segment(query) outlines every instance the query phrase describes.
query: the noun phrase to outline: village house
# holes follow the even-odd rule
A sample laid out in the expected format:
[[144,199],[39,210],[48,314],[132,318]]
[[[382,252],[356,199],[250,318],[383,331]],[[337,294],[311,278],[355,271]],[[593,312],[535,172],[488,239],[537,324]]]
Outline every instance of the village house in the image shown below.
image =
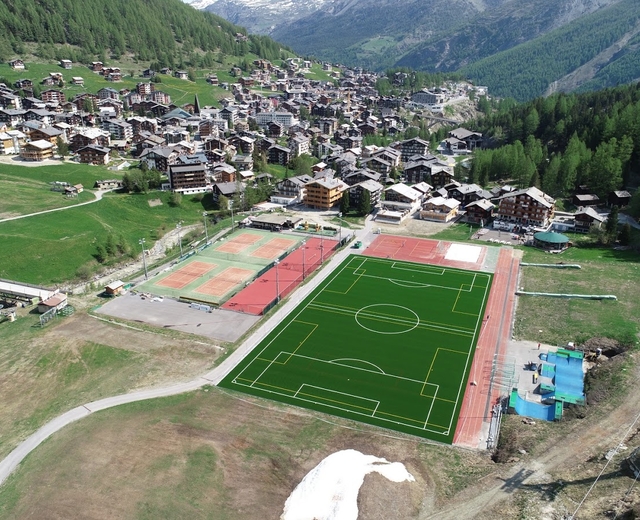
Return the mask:
[[207,191],[206,170],[206,165],[202,163],[195,163],[183,165],[173,165],[169,166],[169,173],[170,189],[175,192],[186,194],[201,193]]
[[588,233],[592,226],[600,227],[606,219],[604,216],[599,214],[596,210],[591,207],[585,207],[577,211],[574,216],[574,231],[580,233]]
[[458,128],[453,130],[448,133],[448,137],[451,138],[456,139],[464,143],[464,149],[471,151],[481,147],[483,138],[482,134],[478,132],[473,132],[468,130],[464,128]]
[[500,220],[513,223],[544,228],[548,227],[553,219],[555,208],[555,199],[547,195],[537,188],[532,187],[508,193],[498,198],[499,204],[497,215]]
[[369,196],[370,204],[371,209],[375,208],[379,203],[384,189],[383,185],[378,182],[368,179],[370,180],[365,180],[349,187],[349,201],[350,207],[358,207],[363,196],[364,192],[368,192]]
[[308,175],[300,175],[285,179],[276,183],[275,192],[271,197],[271,202],[286,205],[304,202],[306,192],[305,188],[307,184],[313,181],[314,179]]
[[495,205],[489,200],[483,199],[468,203],[465,209],[466,212],[465,220],[470,223],[476,223],[484,225],[492,221]]
[[52,158],[53,156],[54,145],[46,140],[39,140],[25,143],[21,148],[20,153],[21,158],[26,161],[41,161]]
[[440,196],[429,199],[425,202],[420,212],[420,218],[423,220],[429,220],[443,222],[448,222],[457,216],[460,202],[454,199],[446,198]]
[[321,178],[310,182],[306,184],[306,194],[303,202],[308,206],[317,209],[329,209],[340,203],[343,193],[350,187],[345,183],[338,179]]
[[25,65],[23,60],[19,59],[16,59],[9,61],[9,64],[13,70],[25,70]]
[[77,154],[80,162],[85,164],[104,165],[108,164],[110,157],[109,158],[110,149],[99,145],[89,145],[78,150]]

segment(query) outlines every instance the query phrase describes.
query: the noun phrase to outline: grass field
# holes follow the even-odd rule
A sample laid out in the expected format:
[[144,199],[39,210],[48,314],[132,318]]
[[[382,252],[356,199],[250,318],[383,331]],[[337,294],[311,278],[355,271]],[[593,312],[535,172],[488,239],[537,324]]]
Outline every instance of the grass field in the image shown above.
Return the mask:
[[522,266],[520,286],[525,290],[558,293],[597,294],[615,294],[618,301],[573,300],[526,296],[519,297],[514,332],[517,339],[528,339],[553,344],[564,344],[568,341],[580,342],[592,337],[609,337],[630,344],[637,342],[640,329],[640,300],[637,296],[640,271],[640,255],[632,251],[618,251],[607,248],[592,248],[572,247],[559,256],[551,255],[526,246],[523,261],[531,263],[549,263],[562,262],[582,265],[580,270],[561,270]]
[[[151,244],[180,221],[186,225],[202,221],[202,203],[184,199],[180,207],[173,207],[168,204],[169,192],[154,192],[141,195],[109,194],[96,203],[53,213],[0,223],[0,238],[4,246],[0,249],[0,278],[42,284],[62,283],[74,278],[79,267],[88,264],[96,264],[93,258],[98,243],[103,243],[109,233],[118,236],[122,235],[133,251],[139,250],[138,239],[144,238]],[[163,205],[150,207],[148,203],[149,199],[162,199]],[[210,226],[209,232],[214,233],[217,227]]]
[[488,274],[390,260],[351,256],[254,349],[252,353],[222,382],[221,386],[328,413],[448,443],[452,440],[476,342],[481,331],[482,319],[492,277]]
[[28,167],[17,165],[0,164],[0,181],[3,187],[3,197],[0,201],[0,218],[25,214],[61,207],[70,206],[93,199],[94,195],[90,191],[85,191],[75,198],[66,198],[63,193],[51,191],[50,182],[61,181],[71,184],[83,184],[86,190],[93,188],[96,180],[116,177],[120,175],[103,167],[80,164],[70,162],[63,165]]

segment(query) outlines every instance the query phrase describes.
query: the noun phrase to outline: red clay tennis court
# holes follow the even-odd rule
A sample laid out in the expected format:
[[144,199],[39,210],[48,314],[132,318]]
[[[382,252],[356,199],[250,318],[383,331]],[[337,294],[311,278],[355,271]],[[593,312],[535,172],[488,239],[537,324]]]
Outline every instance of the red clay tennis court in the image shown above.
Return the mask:
[[294,245],[297,244],[295,240],[279,238],[274,238],[251,253],[251,256],[266,259],[273,259],[278,257],[281,255]]
[[180,289],[186,286],[198,278],[217,267],[217,265],[198,261],[193,261],[172,273],[156,283],[156,285],[176,289]]
[[261,236],[247,233],[242,233],[224,243],[224,244],[215,249],[216,251],[233,254],[237,254],[250,246],[263,239]]
[[234,267],[230,267],[220,273],[195,289],[193,292],[220,297],[224,295],[237,285],[245,281],[253,276],[255,272],[250,270]]

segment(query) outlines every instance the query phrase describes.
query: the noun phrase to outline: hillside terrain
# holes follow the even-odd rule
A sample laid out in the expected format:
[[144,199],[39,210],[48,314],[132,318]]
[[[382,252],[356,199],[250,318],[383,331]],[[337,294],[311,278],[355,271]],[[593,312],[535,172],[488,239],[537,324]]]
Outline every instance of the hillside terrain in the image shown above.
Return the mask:
[[176,0],[112,0],[108,2],[93,0],[17,0],[0,4],[0,31],[3,35],[0,45],[0,60],[4,61],[26,52],[25,43],[37,43],[37,54],[44,58],[64,58],[87,63],[97,56],[103,61],[108,57],[118,59],[129,52],[140,60],[157,62],[162,66],[178,66],[199,61],[212,62],[221,55],[243,56],[249,52],[268,59],[280,58],[281,46],[267,37],[246,36],[246,30],[210,13],[199,12]]
[[508,0],[430,0],[427,4],[413,0],[386,0],[372,4],[357,0],[320,0],[304,4],[290,0],[270,3],[259,0],[200,0],[191,5],[218,14],[235,23],[245,25],[252,31],[267,34],[291,46],[300,54],[380,71],[395,65],[433,72],[460,72],[477,83],[488,86],[492,94],[524,100],[558,91],[591,90],[633,81],[640,77],[640,57],[638,53],[638,40],[640,4],[633,0],[563,0],[556,2],[541,0],[518,1]]

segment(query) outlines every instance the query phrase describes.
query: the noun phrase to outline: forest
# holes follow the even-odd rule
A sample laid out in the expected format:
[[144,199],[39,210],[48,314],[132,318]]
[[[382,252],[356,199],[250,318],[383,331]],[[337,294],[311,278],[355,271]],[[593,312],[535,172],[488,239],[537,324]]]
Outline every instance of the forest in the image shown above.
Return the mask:
[[[633,35],[640,22],[640,3],[635,0],[624,0],[606,9],[583,17],[557,30],[508,50],[491,56],[461,68],[459,72],[481,85],[487,85],[495,96],[511,97],[523,101],[542,95],[552,83],[570,73],[616,43],[626,35]],[[617,85],[636,78],[639,74],[638,59],[634,50],[637,36],[631,39],[624,51],[613,55],[609,65],[598,71],[590,88]]]
[[492,181],[512,179],[521,187],[536,185],[553,197],[567,197],[579,186],[583,185],[603,199],[610,191],[629,186],[633,173],[637,173],[640,154],[640,86],[634,84],[581,94],[558,94],[521,104],[497,103],[481,118],[467,126],[474,130],[483,132],[492,145],[484,150],[477,151],[469,173],[469,180],[485,186]]
[[178,0],[29,0],[14,0],[0,3],[0,60],[6,61],[12,56],[25,54],[25,42],[37,44],[36,54],[44,59],[55,59],[62,49],[65,58],[85,63],[97,57],[105,61],[107,51],[116,60],[126,53],[132,53],[137,59],[172,67],[183,61],[197,67],[204,54],[210,60],[225,55],[243,56],[251,52],[263,58],[273,60],[281,57],[281,45],[265,36],[246,36],[246,30],[210,13],[198,11]]

